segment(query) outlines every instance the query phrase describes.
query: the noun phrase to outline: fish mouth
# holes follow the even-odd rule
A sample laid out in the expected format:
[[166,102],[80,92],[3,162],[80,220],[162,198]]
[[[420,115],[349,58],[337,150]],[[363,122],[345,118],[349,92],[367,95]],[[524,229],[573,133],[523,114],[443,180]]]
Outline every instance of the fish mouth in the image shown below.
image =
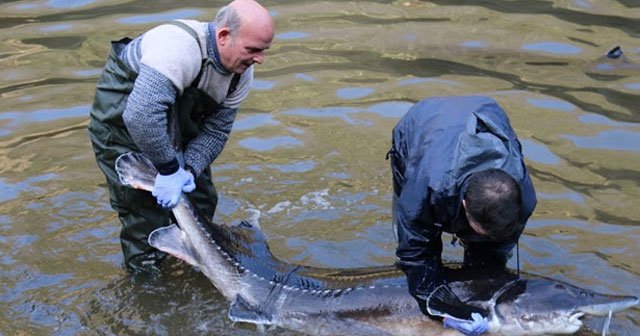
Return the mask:
[[565,326],[563,332],[566,333],[574,333],[578,331],[582,326],[584,322],[580,319],[586,314],[583,312],[578,312],[569,316],[569,318],[565,321],[564,326]]
[[607,315],[610,312],[615,312],[627,309],[637,305],[640,301],[640,299],[636,297],[630,296],[620,297],[614,299],[609,302],[588,305],[582,306],[577,309],[578,312],[590,315],[603,316]]

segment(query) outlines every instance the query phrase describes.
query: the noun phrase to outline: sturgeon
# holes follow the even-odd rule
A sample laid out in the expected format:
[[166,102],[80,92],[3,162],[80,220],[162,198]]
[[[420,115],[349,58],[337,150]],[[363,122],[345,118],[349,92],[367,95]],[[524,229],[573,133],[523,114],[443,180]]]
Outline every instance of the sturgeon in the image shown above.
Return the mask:
[[[264,235],[258,227],[247,222],[235,226],[219,225],[201,216],[184,193],[173,211],[177,224],[157,229],[150,234],[149,243],[156,248],[183,260],[199,269],[231,304],[228,316],[232,321],[253,323],[261,327],[276,326],[312,335],[388,336],[393,335],[460,335],[456,330],[444,329],[441,322],[426,317],[408,291],[404,274],[395,265],[363,268],[318,268],[292,264],[280,260],[271,253]],[[572,334],[581,328],[583,315],[605,315],[638,305],[638,297],[602,294],[550,279],[527,275],[521,278],[509,273],[489,278],[480,278],[467,274],[460,268],[448,267],[446,272],[450,290],[464,303],[486,311],[489,322],[489,334],[506,335]],[[138,189],[151,190],[157,173],[150,161],[141,154],[127,153],[117,159],[116,168],[122,183]]]

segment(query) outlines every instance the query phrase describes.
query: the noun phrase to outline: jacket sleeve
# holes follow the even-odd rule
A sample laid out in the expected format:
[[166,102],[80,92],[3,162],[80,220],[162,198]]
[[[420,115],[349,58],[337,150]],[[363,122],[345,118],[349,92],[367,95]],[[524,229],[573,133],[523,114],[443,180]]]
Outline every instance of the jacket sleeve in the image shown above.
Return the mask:
[[398,247],[396,251],[399,266],[406,273],[410,294],[416,298],[423,308],[424,302],[435,288],[444,283],[443,272],[441,260],[442,245],[441,236],[442,231],[441,227],[433,222],[428,206],[422,201],[429,199],[427,190],[413,184],[413,178],[408,178],[398,200],[397,208],[394,213],[398,236]]

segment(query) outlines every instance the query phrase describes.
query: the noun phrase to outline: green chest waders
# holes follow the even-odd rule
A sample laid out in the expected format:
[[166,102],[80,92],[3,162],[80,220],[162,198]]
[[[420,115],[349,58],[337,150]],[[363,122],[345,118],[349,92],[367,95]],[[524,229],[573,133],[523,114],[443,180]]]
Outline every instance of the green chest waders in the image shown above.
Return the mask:
[[[155,198],[148,192],[135,189],[120,184],[114,165],[118,156],[124,153],[140,151],[131,138],[123,121],[122,116],[137,75],[118,56],[119,52],[132,40],[126,38],[112,43],[112,49],[98,82],[94,102],[90,112],[90,122],[88,131],[99,167],[105,175],[110,195],[110,203],[113,209],[117,211],[122,225],[120,237],[126,268],[131,271],[148,271],[166,255],[147,244],[148,234],[157,228],[171,224],[171,213],[157,205]],[[172,107],[170,115],[178,116],[184,146],[200,129],[204,111],[211,111],[217,104],[205,93],[192,85],[178,98]],[[211,179],[211,170],[207,167],[196,180],[196,190],[187,195],[205,218],[213,218],[218,199],[216,191]]]

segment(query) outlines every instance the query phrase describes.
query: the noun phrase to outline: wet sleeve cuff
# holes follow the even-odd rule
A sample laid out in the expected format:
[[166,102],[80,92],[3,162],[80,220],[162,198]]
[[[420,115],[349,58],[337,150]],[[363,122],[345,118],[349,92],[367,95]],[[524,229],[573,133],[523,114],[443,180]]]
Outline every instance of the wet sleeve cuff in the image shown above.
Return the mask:
[[173,160],[169,162],[156,165],[156,167],[158,171],[161,175],[170,175],[178,171],[179,167],[179,163],[176,157]]

